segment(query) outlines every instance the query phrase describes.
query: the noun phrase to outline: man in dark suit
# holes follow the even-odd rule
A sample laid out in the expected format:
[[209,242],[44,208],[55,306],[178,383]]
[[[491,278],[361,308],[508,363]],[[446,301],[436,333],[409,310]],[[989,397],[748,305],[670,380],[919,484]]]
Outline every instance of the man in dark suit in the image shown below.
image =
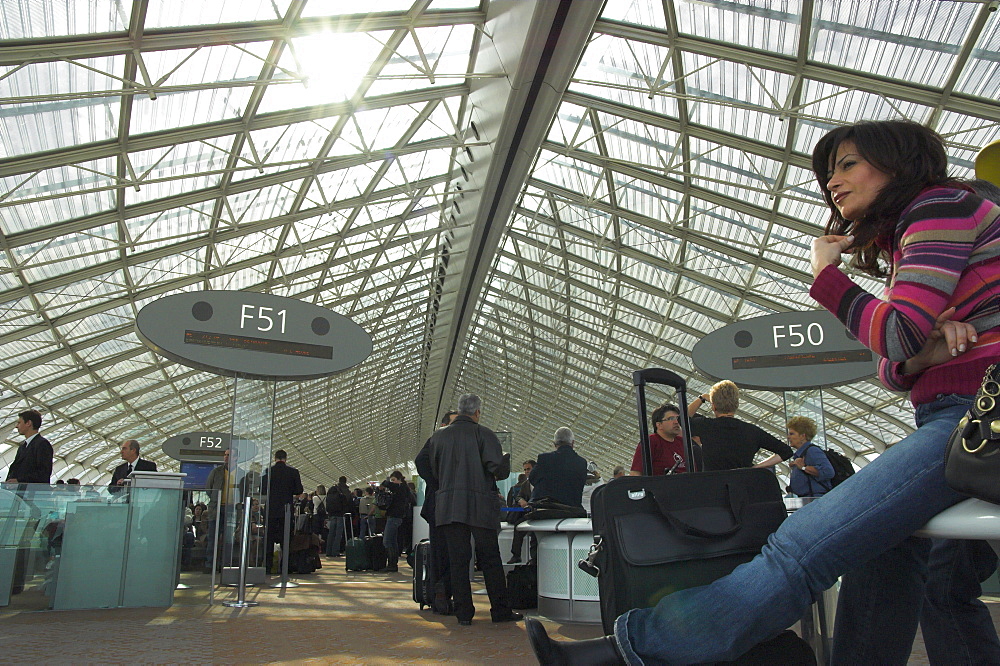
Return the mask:
[[157,472],[157,466],[155,462],[139,458],[140,446],[138,440],[130,439],[125,441],[120,445],[121,457],[125,461],[115,468],[108,488],[113,491],[124,484],[133,471],[146,471]]
[[17,432],[26,439],[18,448],[14,460],[8,470],[6,483],[39,483],[46,484],[50,483],[53,461],[53,447],[46,438],[39,434],[42,420],[41,414],[35,410],[27,410],[20,413],[16,426]]
[[[270,573],[273,560],[274,544],[283,540],[285,506],[294,502],[296,496],[304,491],[299,471],[287,464],[287,453],[283,450],[277,450],[274,455],[275,462],[262,477],[261,492],[267,495],[268,535],[268,550],[265,565]],[[281,557],[286,558],[288,553],[283,553]]]
[[[17,432],[26,439],[17,449],[14,460],[9,467],[6,482],[14,484],[27,484],[32,483],[49,484],[53,465],[53,448],[47,439],[39,434],[42,418],[37,410],[27,410],[20,413],[16,426]],[[14,571],[11,582],[11,594],[20,594],[23,590],[27,575],[26,563],[32,537],[35,533],[39,523],[40,511],[30,499],[33,493],[25,485],[21,485],[17,492],[31,507],[31,512],[20,538],[19,545],[15,558]]]
[[575,439],[572,430],[566,426],[557,430],[555,434],[556,451],[540,454],[529,476],[529,480],[533,487],[531,498],[533,502],[543,498],[549,498],[566,505],[582,508],[582,494],[587,475],[587,461],[574,451]]

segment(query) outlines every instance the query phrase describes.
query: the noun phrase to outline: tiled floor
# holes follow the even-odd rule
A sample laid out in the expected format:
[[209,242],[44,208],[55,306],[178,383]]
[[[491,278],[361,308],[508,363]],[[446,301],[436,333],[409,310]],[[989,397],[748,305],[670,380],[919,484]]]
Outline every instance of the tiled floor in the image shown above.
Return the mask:
[[[479,614],[471,627],[458,627],[454,618],[435,615],[428,610],[418,611],[411,597],[410,569],[403,564],[398,574],[345,572],[342,559],[324,560],[324,568],[312,575],[298,577],[301,586],[284,590],[267,587],[248,589],[247,599],[259,602],[260,606],[243,609],[194,602],[205,598],[197,590],[180,592],[172,608],[65,611],[0,610],[0,662],[5,663],[278,663],[413,664],[436,663],[479,664],[534,664],[522,623],[493,625],[489,620],[485,596],[476,595]],[[600,636],[600,627],[588,625],[562,625],[547,621],[548,631],[557,638],[576,639]],[[17,602],[17,608],[39,608],[45,604],[39,593],[33,602],[27,590]],[[917,638],[910,664],[928,664],[922,642]],[[989,599],[994,617],[1000,622],[1000,599]],[[223,588],[216,601],[234,598],[233,588]]]

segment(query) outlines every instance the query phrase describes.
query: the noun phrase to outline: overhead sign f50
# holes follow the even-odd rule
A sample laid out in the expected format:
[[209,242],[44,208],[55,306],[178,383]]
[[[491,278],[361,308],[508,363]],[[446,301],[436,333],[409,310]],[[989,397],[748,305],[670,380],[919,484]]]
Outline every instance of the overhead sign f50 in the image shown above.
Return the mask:
[[728,325],[711,333],[696,344],[692,352],[692,359],[696,367],[707,376],[718,379],[730,379],[740,386],[763,389],[786,390],[832,386],[856,381],[873,375],[877,369],[877,357],[859,342],[835,317],[825,310],[781,313],[754,318]]

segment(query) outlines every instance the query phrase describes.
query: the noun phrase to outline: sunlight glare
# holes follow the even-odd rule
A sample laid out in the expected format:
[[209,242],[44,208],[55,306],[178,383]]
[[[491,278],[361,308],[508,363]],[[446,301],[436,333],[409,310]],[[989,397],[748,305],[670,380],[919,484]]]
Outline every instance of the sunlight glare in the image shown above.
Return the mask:
[[294,40],[294,51],[301,75],[306,79],[305,88],[300,94],[308,99],[307,104],[335,102],[348,100],[357,90],[360,83],[378,52],[378,45],[364,33],[321,33],[315,35]]

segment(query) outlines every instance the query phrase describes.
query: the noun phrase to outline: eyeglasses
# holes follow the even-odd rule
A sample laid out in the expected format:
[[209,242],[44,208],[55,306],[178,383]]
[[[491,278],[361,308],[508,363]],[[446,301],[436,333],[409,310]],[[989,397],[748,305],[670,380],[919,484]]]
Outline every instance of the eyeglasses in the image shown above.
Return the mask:
[[670,416],[672,417],[667,417],[657,422],[660,423],[665,422],[678,421],[679,420],[679,416]]

